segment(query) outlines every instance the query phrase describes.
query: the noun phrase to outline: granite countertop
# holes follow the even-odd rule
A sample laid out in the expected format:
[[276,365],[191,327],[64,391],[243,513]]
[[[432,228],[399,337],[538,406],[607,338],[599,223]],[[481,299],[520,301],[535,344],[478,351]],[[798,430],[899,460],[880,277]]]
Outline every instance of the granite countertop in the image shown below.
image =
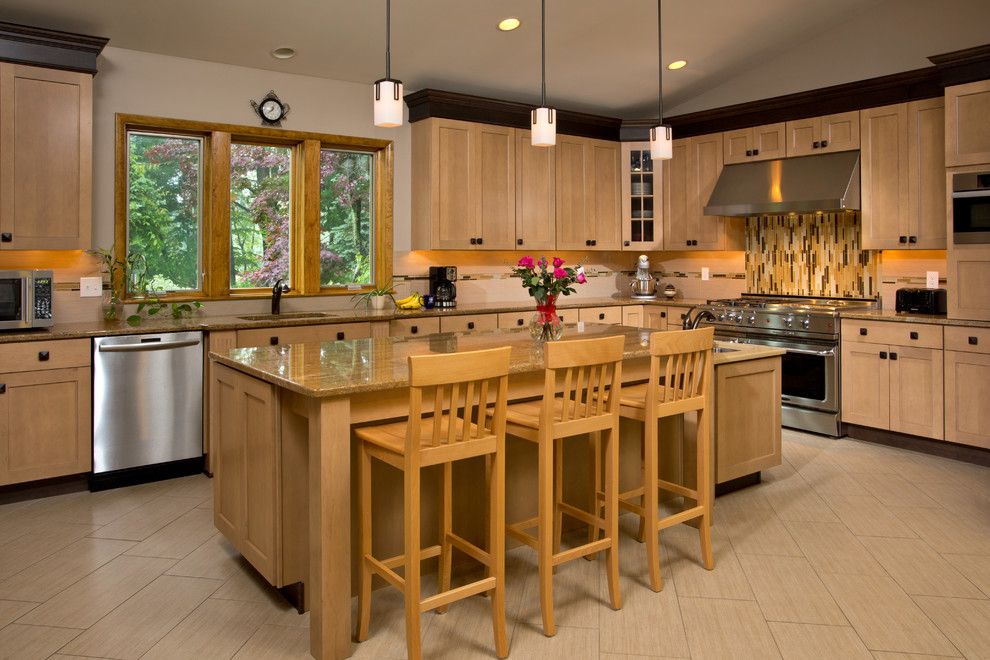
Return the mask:
[[[418,318],[525,311],[535,309],[532,302],[495,302],[491,303],[464,303],[451,310],[430,310],[408,311],[389,309],[378,311],[366,309],[313,310],[322,316],[291,317],[302,312],[285,310],[286,316],[256,320],[231,315],[223,316],[198,316],[177,320],[169,318],[146,319],[138,326],[134,327],[122,322],[106,322],[102,321],[67,323],[58,323],[51,328],[23,331],[0,332],[0,343],[70,339],[123,335],[191,331],[225,331],[258,328],[281,327],[360,322],[385,322],[395,319]],[[623,297],[575,298],[558,303],[560,309],[588,307],[642,305],[689,308],[707,302],[703,300],[675,299],[640,300]]]
[[936,315],[900,312],[888,310],[870,310],[866,311],[857,311],[841,312],[841,318],[846,319],[884,321],[930,324],[952,326],[990,328],[990,321],[955,319],[949,318],[945,315]]
[[[503,329],[484,332],[456,333],[437,333],[424,337],[410,338],[388,337],[233,349],[228,352],[209,354],[215,361],[280,387],[311,397],[327,397],[385,390],[406,386],[408,382],[408,355],[477,350],[502,346],[511,346],[510,373],[539,371],[544,368],[542,347],[534,342],[527,329]],[[651,330],[604,324],[566,324],[565,339],[592,338],[610,336],[625,336],[624,359],[649,357],[648,343]],[[716,341],[729,352],[715,352],[714,365],[782,355],[783,349]]]

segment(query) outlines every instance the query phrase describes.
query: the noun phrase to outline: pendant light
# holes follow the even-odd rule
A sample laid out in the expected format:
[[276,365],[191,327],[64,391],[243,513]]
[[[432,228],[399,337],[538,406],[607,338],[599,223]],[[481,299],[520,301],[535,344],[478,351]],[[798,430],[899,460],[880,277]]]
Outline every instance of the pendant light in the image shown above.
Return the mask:
[[555,145],[556,127],[556,109],[549,107],[546,101],[545,27],[545,10],[546,0],[541,0],[541,106],[531,111],[531,142],[532,146],[547,147]]
[[404,111],[403,106],[403,82],[391,78],[390,63],[390,10],[391,0],[386,0],[386,28],[385,77],[375,82],[373,86],[374,110],[374,125],[380,127],[397,127],[403,124]]
[[662,45],[662,0],[658,0],[657,18],[658,22],[658,63],[659,67],[658,88],[658,125],[650,129],[650,152],[653,160],[668,160],[672,158],[672,134],[671,127],[664,125],[663,120],[662,77],[663,66]]

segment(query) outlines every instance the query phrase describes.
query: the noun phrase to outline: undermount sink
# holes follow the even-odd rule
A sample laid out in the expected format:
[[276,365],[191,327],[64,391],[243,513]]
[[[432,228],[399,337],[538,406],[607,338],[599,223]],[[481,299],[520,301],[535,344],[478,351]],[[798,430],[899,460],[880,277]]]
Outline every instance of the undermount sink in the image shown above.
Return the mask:
[[262,321],[286,319],[294,319],[325,318],[337,316],[335,314],[320,312],[287,312],[279,314],[261,314],[241,316],[237,317],[242,320],[253,321]]

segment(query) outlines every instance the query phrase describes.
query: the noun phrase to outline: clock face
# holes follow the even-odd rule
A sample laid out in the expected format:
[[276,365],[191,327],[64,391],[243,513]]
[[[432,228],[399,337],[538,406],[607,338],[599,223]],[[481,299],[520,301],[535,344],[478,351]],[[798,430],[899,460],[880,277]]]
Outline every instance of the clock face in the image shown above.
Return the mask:
[[260,104],[260,110],[263,117],[269,121],[276,121],[280,119],[283,112],[281,104],[277,101],[273,99],[269,99]]

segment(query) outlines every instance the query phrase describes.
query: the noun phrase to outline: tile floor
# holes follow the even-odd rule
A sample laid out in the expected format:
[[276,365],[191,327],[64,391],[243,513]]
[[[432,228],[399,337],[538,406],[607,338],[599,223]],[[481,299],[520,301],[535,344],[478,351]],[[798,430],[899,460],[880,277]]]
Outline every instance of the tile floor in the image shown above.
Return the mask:
[[[990,657],[990,469],[849,440],[835,441],[785,430],[784,465],[767,472],[761,485],[717,499],[714,535],[716,569],[710,573],[699,567],[696,531],[680,527],[662,534],[664,590],[655,594],[648,589],[643,548],[630,537],[636,521],[625,516],[621,549],[623,610],[609,610],[602,562],[571,562],[555,576],[558,635],[550,640],[541,634],[535,565],[529,549],[512,550],[508,560],[508,614],[512,658],[621,659],[641,658],[845,658]],[[210,481],[201,476],[93,494],[81,493],[0,506],[0,658],[305,658],[308,648],[308,616],[299,616],[252,573],[212,526]],[[473,598],[453,606],[446,615],[427,614],[422,624],[425,658],[493,658],[487,599]],[[387,588],[374,594],[371,639],[354,647],[355,658],[402,658],[405,654],[401,599]]]

